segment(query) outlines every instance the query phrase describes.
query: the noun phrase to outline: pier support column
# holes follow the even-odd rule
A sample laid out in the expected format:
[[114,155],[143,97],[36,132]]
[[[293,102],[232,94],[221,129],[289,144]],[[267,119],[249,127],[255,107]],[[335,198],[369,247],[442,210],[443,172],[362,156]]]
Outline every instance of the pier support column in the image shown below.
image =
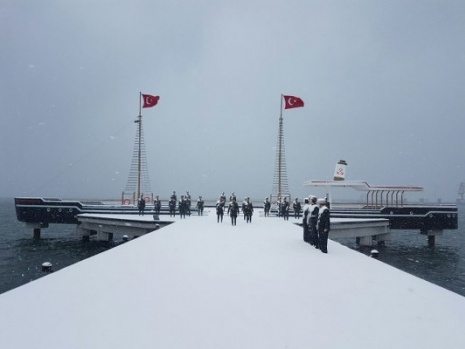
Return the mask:
[[358,244],[361,246],[372,246],[373,242],[373,237],[371,236],[363,236],[358,238],[359,240]]
[[435,237],[434,235],[430,235],[429,237],[428,235],[428,246],[430,247],[434,247],[435,245]]
[[113,240],[113,233],[110,232],[98,231],[97,237],[98,241],[104,241],[108,242]]
[[78,234],[82,236],[82,240],[85,241],[90,241],[91,230],[83,228],[81,225],[77,225],[76,230]]
[[41,229],[39,228],[33,228],[33,239],[40,239],[41,235]]
[[42,228],[46,228],[48,227],[48,223],[26,223],[26,227],[32,229],[33,235],[33,239],[40,239],[41,237],[41,230]]
[[423,235],[427,235],[428,242],[428,246],[430,247],[434,247],[435,245],[435,237],[438,236],[442,235],[443,231],[444,230],[421,230],[421,234]]

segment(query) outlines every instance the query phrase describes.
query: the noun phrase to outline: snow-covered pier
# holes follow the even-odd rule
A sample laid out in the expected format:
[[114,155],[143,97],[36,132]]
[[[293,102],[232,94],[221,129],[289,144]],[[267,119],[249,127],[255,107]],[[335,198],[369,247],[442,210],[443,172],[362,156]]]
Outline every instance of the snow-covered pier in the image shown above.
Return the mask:
[[[81,214],[77,216],[78,223],[77,231],[85,240],[89,239],[91,235],[96,235],[98,240],[107,241],[114,239],[114,234],[124,235],[140,236],[172,223],[180,219],[179,213],[176,217],[158,217],[153,218],[152,214],[146,214],[142,216],[128,215],[94,214]],[[331,238],[345,238],[350,237],[357,238],[358,244],[368,246],[372,245],[373,241],[381,242],[390,241],[389,220],[385,219],[337,218],[333,218],[331,228]],[[302,218],[296,219],[290,218],[289,222],[300,223]],[[280,219],[277,217],[269,217],[268,220],[275,220]]]
[[92,235],[96,235],[98,240],[103,241],[108,241],[113,240],[114,234],[127,235],[138,237],[156,230],[164,226],[172,223],[172,221],[161,220],[156,216],[149,214],[141,216],[131,215],[89,214],[82,214],[77,216],[78,224],[76,228],[79,234],[82,236],[83,240],[89,240]]
[[185,219],[176,219],[175,223],[13,290],[0,295],[0,335],[2,347],[12,349],[34,348],[38,349],[167,348],[339,348],[464,348],[465,298],[354,251],[329,240],[329,254],[324,254],[302,241],[302,228],[290,221],[254,215],[251,225],[239,218],[236,226],[232,226],[227,215],[222,223],[218,223],[214,212],[205,217],[192,216]]

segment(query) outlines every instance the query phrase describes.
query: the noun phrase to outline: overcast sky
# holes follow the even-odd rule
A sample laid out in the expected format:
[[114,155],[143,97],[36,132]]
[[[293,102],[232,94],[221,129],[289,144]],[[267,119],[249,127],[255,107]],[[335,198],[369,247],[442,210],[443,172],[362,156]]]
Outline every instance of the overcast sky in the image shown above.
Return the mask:
[[302,184],[309,179],[332,179],[336,162],[342,158],[348,162],[347,180],[364,180],[373,185],[417,185],[426,187],[423,196],[429,199],[455,200],[460,182],[465,181],[465,1],[455,1],[326,1],[298,0],[278,1],[189,1],[1,0],[0,5],[0,196],[51,196],[67,198],[119,198],[126,185],[130,167],[136,130],[134,122],[139,111],[139,91],[160,96],[159,105],[142,111],[150,176],[154,194],[166,197],[175,189],[179,194],[189,190],[193,196],[216,197],[223,191],[262,200],[271,193],[274,175],[281,93],[297,96],[304,100],[306,107],[284,111],[284,131],[288,176],[291,194],[299,198],[314,191]]

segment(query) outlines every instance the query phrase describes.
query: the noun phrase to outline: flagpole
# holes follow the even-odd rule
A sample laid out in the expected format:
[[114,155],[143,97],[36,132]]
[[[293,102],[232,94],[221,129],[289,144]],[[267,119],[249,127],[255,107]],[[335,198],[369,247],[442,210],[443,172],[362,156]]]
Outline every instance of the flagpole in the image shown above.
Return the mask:
[[139,111],[138,120],[136,121],[138,124],[138,169],[137,190],[137,200],[139,200],[141,193],[140,195],[141,179],[141,139],[142,123],[141,106],[141,102],[142,94],[140,91],[139,100]]
[[283,119],[282,115],[283,107],[283,96],[281,93],[281,101],[280,112],[279,127],[278,138],[279,136],[278,153],[278,191],[277,195],[279,200],[281,197],[282,190],[281,186],[282,180],[282,145],[283,139],[282,141],[283,131]]

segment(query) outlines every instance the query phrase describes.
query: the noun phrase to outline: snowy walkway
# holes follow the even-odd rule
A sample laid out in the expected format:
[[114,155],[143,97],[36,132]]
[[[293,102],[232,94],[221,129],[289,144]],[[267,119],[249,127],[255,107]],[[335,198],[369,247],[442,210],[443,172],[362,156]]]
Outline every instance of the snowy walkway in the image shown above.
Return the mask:
[[234,228],[226,215],[222,224],[216,223],[216,215],[201,217],[193,216],[66,268],[23,286],[0,295],[0,348],[17,349],[69,349],[188,348],[215,349],[236,348],[241,349],[306,348],[399,348],[418,349],[435,348],[461,349],[465,347],[465,298],[330,241],[327,256],[302,241],[301,228],[288,221],[254,215],[252,224],[246,224],[241,215]]

